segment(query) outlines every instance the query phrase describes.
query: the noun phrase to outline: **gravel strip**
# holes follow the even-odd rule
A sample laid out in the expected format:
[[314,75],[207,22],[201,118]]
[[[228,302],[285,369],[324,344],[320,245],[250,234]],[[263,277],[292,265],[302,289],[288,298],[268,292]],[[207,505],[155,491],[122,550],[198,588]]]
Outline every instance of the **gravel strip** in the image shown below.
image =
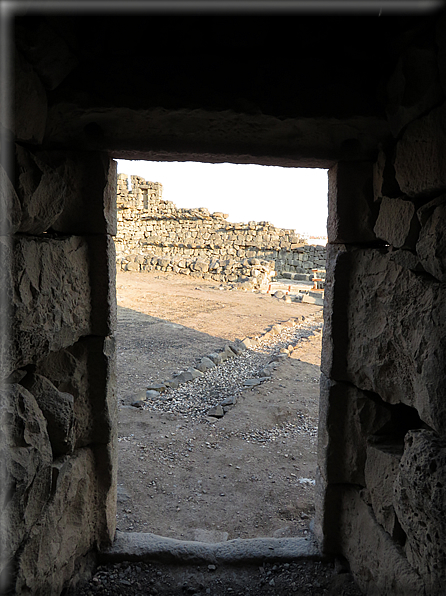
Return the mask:
[[[141,407],[146,410],[152,410],[180,414],[186,418],[201,419],[209,422],[208,411],[222,402],[229,399],[239,399],[247,388],[243,384],[250,379],[269,379],[263,373],[263,369],[271,362],[275,369],[275,359],[287,357],[287,353],[281,354],[281,350],[287,350],[289,346],[294,346],[301,340],[321,331],[323,325],[321,314],[309,317],[301,323],[292,327],[285,327],[277,335],[265,339],[261,338],[253,348],[244,352],[239,356],[225,361],[218,366],[209,370],[202,376],[182,385],[177,389],[170,388],[156,397],[146,400]],[[308,426],[303,419],[299,425],[288,425],[282,431],[291,434],[305,430],[312,433],[316,433],[316,428]]]

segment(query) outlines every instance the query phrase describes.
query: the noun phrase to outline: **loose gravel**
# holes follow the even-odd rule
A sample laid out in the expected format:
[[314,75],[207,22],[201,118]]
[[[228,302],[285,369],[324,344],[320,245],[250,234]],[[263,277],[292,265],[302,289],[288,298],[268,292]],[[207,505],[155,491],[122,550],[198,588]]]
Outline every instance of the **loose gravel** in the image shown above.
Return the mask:
[[[218,366],[207,371],[202,376],[182,385],[177,389],[170,388],[157,396],[144,402],[142,407],[147,410],[155,410],[167,413],[176,413],[188,418],[201,419],[208,418],[207,414],[209,410],[227,400],[238,400],[247,389],[243,384],[250,379],[268,379],[263,369],[271,363],[274,371],[276,359],[286,356],[299,341],[321,331],[323,324],[320,313],[305,319],[302,323],[289,327],[283,328],[277,335],[265,339],[261,338],[254,347],[244,352],[239,356],[226,360]],[[300,428],[291,426],[287,429],[287,433],[300,432],[304,428],[316,436],[317,428],[306,426],[304,419]]]

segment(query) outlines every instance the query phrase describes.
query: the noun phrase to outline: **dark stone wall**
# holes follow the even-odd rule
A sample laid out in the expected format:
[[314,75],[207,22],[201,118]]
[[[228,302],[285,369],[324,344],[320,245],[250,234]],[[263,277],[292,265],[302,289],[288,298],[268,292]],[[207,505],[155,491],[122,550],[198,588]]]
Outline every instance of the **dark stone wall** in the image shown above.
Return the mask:
[[10,96],[11,120],[1,122],[6,140],[0,154],[2,222],[0,245],[2,254],[0,315],[13,321],[2,345],[1,458],[5,480],[2,484],[2,581],[8,578],[16,594],[57,595],[89,570],[96,549],[114,539],[116,496],[116,402],[114,391],[115,258],[114,253],[116,176],[110,157],[247,163],[330,168],[329,254],[326,288],[316,530],[323,551],[346,556],[363,591],[373,594],[438,594],[443,581],[443,500],[445,495],[443,401],[445,261],[444,138],[445,18],[443,14],[363,16],[259,15],[93,15],[43,14],[29,7],[27,15],[14,19],[13,78]]

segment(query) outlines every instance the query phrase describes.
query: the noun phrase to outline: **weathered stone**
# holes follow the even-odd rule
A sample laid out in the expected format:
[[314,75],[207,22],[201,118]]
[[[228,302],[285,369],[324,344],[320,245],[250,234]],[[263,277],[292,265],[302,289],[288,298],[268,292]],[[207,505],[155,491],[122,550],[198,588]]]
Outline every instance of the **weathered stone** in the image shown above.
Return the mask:
[[318,461],[325,462],[324,467],[320,466],[323,477],[330,483],[347,483],[365,486],[365,464],[367,452],[367,438],[380,431],[391,419],[391,415],[386,407],[367,397],[362,391],[348,384],[331,381],[322,373],[320,383],[320,399],[318,453]]
[[190,372],[193,377],[193,379],[202,377],[204,373],[196,368],[190,367],[186,370],[189,374]]
[[47,98],[43,85],[33,69],[19,52],[16,50],[14,62],[14,99],[13,104],[14,112],[13,119],[15,132],[17,141],[35,144],[40,144],[43,140],[47,118]]
[[431,202],[418,210],[418,216],[423,226],[416,247],[416,251],[421,263],[425,270],[437,279],[441,281],[445,281],[445,256],[446,234],[446,220],[445,197],[442,197]]
[[105,154],[93,152],[84,153],[80,152],[51,152],[50,155],[54,163],[63,169],[66,188],[66,195],[64,208],[60,215],[52,225],[53,229],[59,232],[81,235],[92,234],[116,234],[117,228],[116,193],[116,162]]
[[394,484],[394,494],[393,503],[400,523],[407,537],[404,549],[410,563],[417,571],[423,579],[426,587],[426,593],[432,596],[442,593],[445,587],[445,444],[433,431],[421,429],[411,431],[406,435],[404,453],[400,463],[398,475]]
[[439,76],[436,52],[434,45],[430,47],[424,44],[424,48],[411,45],[406,48],[399,57],[395,70],[390,79],[387,86],[388,103],[386,107],[389,125],[393,134],[396,138],[404,126],[443,100],[442,80]]
[[166,389],[166,384],[164,383],[153,383],[151,384],[150,384],[146,387],[147,391],[155,391],[159,393],[161,393],[165,391]]
[[214,352],[210,354],[209,353],[208,358],[217,366],[223,362],[226,359],[224,353],[220,352]]
[[20,384],[4,388],[0,394],[0,409],[2,433],[0,435],[0,455],[2,478],[0,493],[2,505],[1,520],[2,549],[0,574],[3,574],[4,569],[12,560],[14,554],[30,530],[41,517],[51,493],[51,466],[53,459],[46,421],[33,395]]
[[[402,192],[410,197],[429,196],[436,192],[441,193],[445,190],[445,165],[446,161],[445,148],[445,105],[433,110],[428,114],[409,124],[402,137],[397,143],[394,165],[396,173],[396,179]],[[439,133],[444,131],[444,137]]]
[[222,407],[222,405],[218,405],[211,408],[207,411],[207,415],[212,417],[221,418],[224,416],[224,411]]
[[115,265],[115,248],[113,240],[109,235],[102,234],[87,236],[89,255],[89,271],[91,299],[91,309],[92,333],[96,335],[105,337],[113,335],[116,331],[117,323],[116,284]]
[[394,481],[396,480],[399,467],[399,463],[403,453],[403,445],[401,441],[382,441],[380,442],[369,443],[366,452],[365,475],[366,486],[369,492],[372,506],[376,519],[388,533],[391,537],[396,538],[401,527],[398,527],[396,515],[393,505],[393,491]]
[[328,175],[329,184],[328,195],[328,243],[354,243],[361,244],[373,242],[377,240],[373,230],[377,214],[377,207],[374,203],[373,190],[373,181],[372,162],[340,162],[329,170]]
[[54,90],[78,64],[78,60],[70,50],[65,40],[59,35],[44,21],[41,20],[35,23],[33,30],[33,39],[29,40],[29,33],[23,32],[22,34],[20,23],[16,29],[16,37],[18,46],[34,69],[48,90]]
[[224,349],[224,352],[227,358],[227,359],[232,358],[233,358],[236,356],[236,352],[234,350],[231,345],[227,344]]
[[18,196],[6,172],[0,164],[0,212],[2,216],[0,222],[0,236],[4,236],[15,233],[19,229],[21,220],[21,205]]
[[[376,596],[424,596],[424,584],[420,576],[409,563],[402,550],[377,523],[371,508],[365,504],[359,493],[358,489],[354,487],[339,487],[339,501],[332,504],[338,509],[339,538],[342,554],[350,561],[350,568],[362,592]],[[380,569],[380,574],[375,570]]]
[[[400,267],[385,250],[370,249],[344,251],[340,249],[335,255],[336,282],[327,284],[325,295],[327,316],[323,341],[322,370],[326,376],[351,382],[361,389],[378,393],[384,401],[393,404],[401,403],[416,408],[421,419],[434,429],[442,431],[445,420],[444,377],[444,349],[445,343],[444,296],[440,283],[415,274],[411,271]],[[327,345],[330,328],[332,345]]]
[[145,392],[145,397],[148,399],[158,399],[160,396],[160,392],[155,390],[150,389]]
[[74,406],[74,397],[69,393],[60,391],[47,379],[40,375],[32,375],[30,378],[26,377],[22,382],[35,398],[47,422],[47,430],[50,440],[54,457],[70,453],[74,450],[74,431],[73,426],[74,418],[73,414]]
[[196,368],[202,372],[205,372],[210,369],[215,367],[216,365],[211,359],[207,357],[203,357],[200,362],[200,364]]
[[191,372],[185,371],[175,377],[175,380],[180,384],[182,384],[193,380],[194,378],[193,374]]
[[98,496],[96,479],[97,469],[94,455],[90,449],[81,449],[66,459],[60,459],[52,467],[53,494],[39,523],[31,528],[20,554],[20,564],[15,584],[15,593],[60,594],[64,585],[73,575],[76,559],[86,554],[90,549],[92,543],[100,537],[96,505]]
[[419,234],[420,226],[416,214],[414,203],[398,198],[391,199],[387,197],[383,197],[380,205],[379,215],[374,228],[374,233],[380,238],[396,248],[405,248],[414,249]]
[[64,179],[56,169],[47,164],[42,154],[33,155],[22,148],[18,146],[16,151],[19,170],[19,191],[22,207],[22,218],[19,232],[31,234],[40,234],[46,231],[53,225],[64,209],[67,189]]
[[384,197],[396,198],[401,195],[399,187],[395,178],[394,168],[391,160],[388,154],[391,151],[387,151],[381,146],[379,151],[377,160],[373,166],[373,183],[374,201],[380,200]]
[[193,267],[194,272],[195,271],[206,272],[209,270],[209,263],[203,260],[198,259],[194,262]]
[[[13,253],[14,257],[13,274],[17,284],[14,289],[13,304],[12,308],[15,322],[11,332],[11,367],[18,368],[51,352],[69,346],[82,336],[90,334],[91,298],[87,245],[84,239],[76,237],[58,239],[22,237],[15,239]],[[53,290],[57,287],[57,297]]]

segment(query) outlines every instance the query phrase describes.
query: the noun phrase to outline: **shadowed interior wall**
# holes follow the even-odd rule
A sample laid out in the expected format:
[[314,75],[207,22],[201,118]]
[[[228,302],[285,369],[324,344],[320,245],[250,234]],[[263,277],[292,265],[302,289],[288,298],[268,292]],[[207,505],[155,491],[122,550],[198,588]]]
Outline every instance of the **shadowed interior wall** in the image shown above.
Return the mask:
[[0,244],[4,264],[1,274],[10,309],[9,357],[2,356],[1,449],[6,482],[2,483],[2,577],[16,594],[57,595],[91,569],[96,550],[113,539],[115,529],[116,481],[115,315],[114,254],[116,173],[111,158],[187,160],[330,168],[327,275],[324,316],[316,533],[324,552],[345,555],[361,588],[368,594],[439,595],[444,581],[444,512],[445,182],[445,14],[361,17],[263,16],[111,16],[47,15],[30,13],[15,20],[13,120],[2,124],[10,142],[9,156],[1,151],[2,204],[8,209]]

